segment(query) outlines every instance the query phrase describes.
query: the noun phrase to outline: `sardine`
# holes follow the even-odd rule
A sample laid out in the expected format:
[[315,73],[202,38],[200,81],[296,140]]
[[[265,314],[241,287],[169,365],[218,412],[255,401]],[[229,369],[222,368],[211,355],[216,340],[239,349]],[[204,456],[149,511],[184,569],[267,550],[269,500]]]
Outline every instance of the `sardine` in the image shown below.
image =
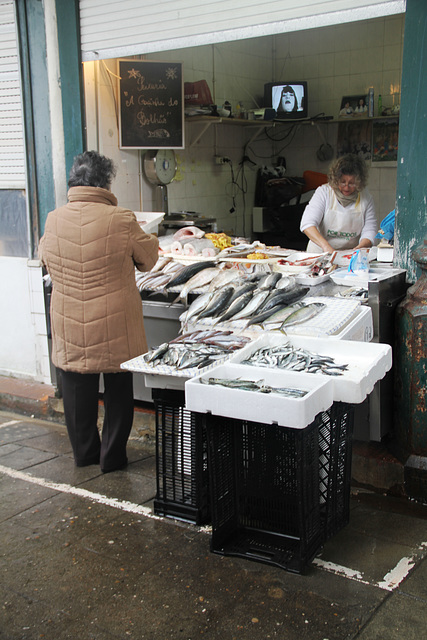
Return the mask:
[[305,322],[314,317],[321,311],[325,308],[325,303],[313,302],[293,311],[282,323],[282,329],[288,327]]

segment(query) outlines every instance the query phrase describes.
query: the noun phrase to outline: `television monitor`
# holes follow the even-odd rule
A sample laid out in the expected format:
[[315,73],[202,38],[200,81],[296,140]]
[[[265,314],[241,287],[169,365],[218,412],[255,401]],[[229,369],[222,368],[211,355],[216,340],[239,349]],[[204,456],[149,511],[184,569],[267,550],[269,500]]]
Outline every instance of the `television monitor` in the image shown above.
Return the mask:
[[302,81],[282,82],[273,82],[265,84],[264,89],[264,107],[276,109],[276,119],[290,119],[288,120],[308,118],[308,89],[306,81]]

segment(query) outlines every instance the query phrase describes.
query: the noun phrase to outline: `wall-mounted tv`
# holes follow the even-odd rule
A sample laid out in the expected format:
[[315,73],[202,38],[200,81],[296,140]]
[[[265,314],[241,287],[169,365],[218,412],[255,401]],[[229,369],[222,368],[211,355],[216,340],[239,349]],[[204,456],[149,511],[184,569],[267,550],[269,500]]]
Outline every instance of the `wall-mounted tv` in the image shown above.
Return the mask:
[[308,117],[308,89],[306,81],[301,81],[285,82],[272,82],[264,85],[264,107],[276,109],[276,119],[299,119]]

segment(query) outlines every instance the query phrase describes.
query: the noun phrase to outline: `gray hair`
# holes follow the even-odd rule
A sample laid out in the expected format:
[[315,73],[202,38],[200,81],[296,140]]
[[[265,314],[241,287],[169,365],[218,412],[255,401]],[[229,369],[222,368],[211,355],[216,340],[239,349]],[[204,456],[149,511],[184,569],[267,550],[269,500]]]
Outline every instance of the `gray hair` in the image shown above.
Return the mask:
[[116,168],[113,161],[95,151],[86,151],[74,158],[74,162],[69,174],[68,187],[84,186],[101,187],[99,188],[109,189],[112,181],[116,174]]
[[346,154],[335,160],[329,168],[328,177],[329,184],[336,190],[343,175],[349,175],[354,176],[356,185],[357,191],[361,191],[366,187],[368,176],[368,168],[363,158],[354,154]]

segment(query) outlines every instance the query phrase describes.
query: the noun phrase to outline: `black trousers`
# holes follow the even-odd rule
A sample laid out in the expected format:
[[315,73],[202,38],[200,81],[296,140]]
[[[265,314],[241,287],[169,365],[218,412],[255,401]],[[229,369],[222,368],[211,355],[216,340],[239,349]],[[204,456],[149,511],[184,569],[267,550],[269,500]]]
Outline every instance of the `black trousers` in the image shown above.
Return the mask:
[[72,447],[76,466],[83,466],[100,463],[102,471],[107,472],[123,467],[127,464],[126,446],[132,428],[134,407],[132,372],[114,373],[103,373],[104,385],[104,419],[101,439],[97,428],[98,410],[99,384],[100,374],[85,374],[61,370],[63,403],[67,429]]

